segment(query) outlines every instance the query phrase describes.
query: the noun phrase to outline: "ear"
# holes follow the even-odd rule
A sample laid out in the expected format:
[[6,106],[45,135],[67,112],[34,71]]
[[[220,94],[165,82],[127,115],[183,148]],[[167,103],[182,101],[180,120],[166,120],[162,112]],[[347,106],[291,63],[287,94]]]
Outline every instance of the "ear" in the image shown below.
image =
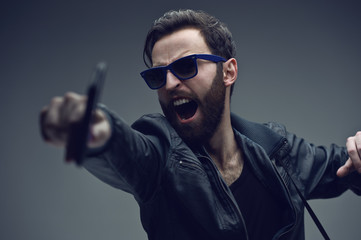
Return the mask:
[[223,79],[225,86],[226,87],[231,86],[235,82],[237,78],[238,72],[237,62],[235,58],[230,58],[228,61],[223,64]]

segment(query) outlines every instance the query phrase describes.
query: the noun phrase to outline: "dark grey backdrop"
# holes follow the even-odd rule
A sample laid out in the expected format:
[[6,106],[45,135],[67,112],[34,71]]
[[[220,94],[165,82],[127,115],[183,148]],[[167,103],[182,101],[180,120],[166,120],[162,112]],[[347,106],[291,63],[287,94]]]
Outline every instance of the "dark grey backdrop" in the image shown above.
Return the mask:
[[[0,98],[1,105],[0,144],[0,239],[12,240],[19,239],[37,240],[42,239],[146,239],[140,224],[137,205],[131,196],[105,185],[84,170],[64,163],[62,151],[44,144],[40,139],[38,127],[38,112],[53,96],[60,95],[67,91],[83,92],[96,62],[106,60],[110,66],[102,101],[130,123],[145,113],[160,111],[155,92],[149,91],[138,73],[144,69],[141,57],[145,34],[153,20],[169,9],[190,8],[205,10],[225,21],[233,32],[238,47],[239,77],[232,101],[233,111],[248,119],[260,122],[277,121],[287,125],[288,129],[316,144],[328,145],[333,142],[343,146],[347,138],[361,128],[360,98],[361,76],[361,14],[359,1],[187,1],[112,1],[108,0],[74,1],[15,1],[2,2],[0,9]],[[330,200],[316,200],[311,203],[332,239],[359,239],[361,215],[360,200],[349,192],[339,198]],[[322,239],[317,230],[306,215],[306,239]]]

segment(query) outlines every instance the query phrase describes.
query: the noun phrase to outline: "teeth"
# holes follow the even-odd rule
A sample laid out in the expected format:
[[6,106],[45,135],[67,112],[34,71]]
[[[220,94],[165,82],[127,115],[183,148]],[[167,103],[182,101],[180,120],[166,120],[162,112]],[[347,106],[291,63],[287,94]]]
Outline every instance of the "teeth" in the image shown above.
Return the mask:
[[173,102],[174,106],[179,106],[186,103],[190,102],[190,100],[188,99],[178,99]]

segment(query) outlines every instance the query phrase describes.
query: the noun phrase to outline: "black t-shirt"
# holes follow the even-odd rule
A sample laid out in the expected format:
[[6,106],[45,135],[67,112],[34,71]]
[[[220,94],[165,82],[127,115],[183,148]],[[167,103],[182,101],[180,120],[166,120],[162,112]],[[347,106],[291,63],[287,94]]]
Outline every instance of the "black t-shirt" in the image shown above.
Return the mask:
[[282,208],[275,198],[265,186],[259,181],[250,168],[246,160],[241,175],[234,183],[231,184],[230,188],[235,198],[244,218],[250,240],[270,240],[281,227],[281,220]]

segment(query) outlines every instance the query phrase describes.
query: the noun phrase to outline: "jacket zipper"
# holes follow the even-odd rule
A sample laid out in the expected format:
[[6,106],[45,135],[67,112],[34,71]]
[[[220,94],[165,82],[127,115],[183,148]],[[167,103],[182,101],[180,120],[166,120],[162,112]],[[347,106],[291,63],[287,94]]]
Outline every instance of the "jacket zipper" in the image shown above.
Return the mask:
[[[277,166],[276,166],[274,161],[271,161],[278,177],[281,181],[284,187],[284,189],[286,189],[288,200],[290,201],[292,208],[293,213],[296,219],[297,216],[295,208],[293,202],[292,202],[289,190],[284,180],[281,176],[277,169]],[[278,239],[284,235],[292,230],[295,226],[295,222],[292,224],[290,224],[280,229],[275,235],[273,239]],[[285,139],[284,138],[283,143],[278,149],[278,150],[287,144],[287,140]],[[283,232],[280,231],[283,229],[287,229],[285,228],[289,228],[287,231]],[[279,161],[281,161],[280,159]]]
[[228,192],[226,190],[217,170],[217,169],[210,156],[209,156],[206,152],[207,156],[200,156],[205,159],[207,159],[206,160],[211,167],[210,167],[214,176],[216,176],[216,182],[219,190],[220,187],[222,190],[226,195],[229,203],[231,203],[232,208],[235,209],[238,216],[241,221],[245,231],[246,239],[249,240],[247,229],[243,216],[237,205],[232,199]]

